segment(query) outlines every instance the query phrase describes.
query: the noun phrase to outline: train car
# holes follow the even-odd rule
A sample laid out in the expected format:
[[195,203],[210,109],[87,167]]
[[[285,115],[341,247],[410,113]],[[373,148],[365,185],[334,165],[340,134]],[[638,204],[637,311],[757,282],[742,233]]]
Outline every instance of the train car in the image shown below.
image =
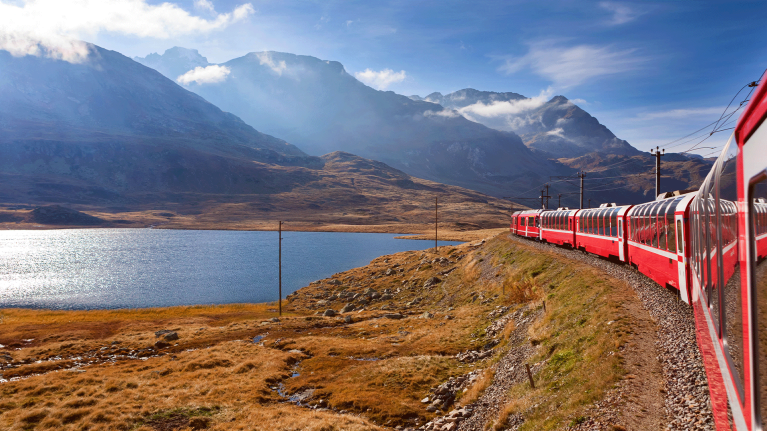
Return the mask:
[[626,252],[624,230],[625,216],[632,206],[617,206],[613,204],[597,208],[579,210],[575,216],[574,234],[575,238],[575,248],[607,258],[611,258],[626,261]]
[[523,211],[516,211],[511,214],[510,225],[510,231],[511,233],[516,235],[518,232],[518,224],[520,223],[519,216],[519,214]]
[[567,245],[572,246],[575,241],[575,237],[573,227],[574,216],[578,210],[571,210],[567,208],[561,208],[556,210],[543,213],[541,217],[541,240],[547,242],[560,245]]
[[708,378],[716,429],[764,430],[767,423],[767,258],[767,141],[767,74],[738,122],[734,132],[691,204],[689,226],[690,231],[692,304],[696,320],[697,338]]
[[677,289],[682,299],[689,304],[688,275],[687,259],[685,255],[684,236],[684,225],[689,213],[689,206],[695,194],[689,194],[661,199],[632,207],[626,215],[626,232],[627,256],[625,261],[660,285]]
[[540,239],[540,232],[541,214],[550,210],[541,209],[536,210],[528,210],[520,211],[515,213],[516,221],[516,234],[520,236],[531,238]]

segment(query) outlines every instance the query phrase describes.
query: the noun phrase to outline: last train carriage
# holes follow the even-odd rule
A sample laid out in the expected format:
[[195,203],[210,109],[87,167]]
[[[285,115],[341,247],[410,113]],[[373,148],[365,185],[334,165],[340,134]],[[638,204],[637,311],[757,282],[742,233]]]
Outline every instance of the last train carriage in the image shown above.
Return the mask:
[[696,322],[697,339],[708,378],[714,418],[718,430],[767,430],[767,121],[767,74],[741,117],[731,137],[698,192],[672,196],[662,195],[655,201],[637,205],[616,206],[608,204],[592,209],[527,210],[512,213],[511,233],[525,237],[575,248],[630,265],[662,286],[677,290],[681,299],[693,308]]

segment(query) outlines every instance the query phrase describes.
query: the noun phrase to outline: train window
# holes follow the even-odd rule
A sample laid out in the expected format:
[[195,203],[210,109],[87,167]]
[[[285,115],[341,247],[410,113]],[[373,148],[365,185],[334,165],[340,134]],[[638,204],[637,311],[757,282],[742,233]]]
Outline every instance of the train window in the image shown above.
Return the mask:
[[618,218],[618,213],[620,210],[619,208],[615,208],[612,212],[611,217],[611,236],[616,237],[618,236],[618,230],[617,232],[618,224],[617,220]]
[[677,220],[676,225],[676,245],[678,252],[684,254],[683,242],[684,234],[683,230],[682,229],[682,222],[681,220]]
[[650,215],[652,207],[653,206],[649,205],[644,208],[643,215],[643,220],[642,233],[643,243],[647,245],[651,245],[652,236],[651,235],[652,227]]
[[659,236],[660,226],[658,214],[659,214],[663,201],[657,202],[653,205],[653,209],[651,215],[651,219],[652,229],[651,233],[652,237],[652,246],[658,248],[659,246]]
[[605,228],[609,225],[609,221],[606,216],[606,215],[609,210],[603,210],[601,211],[600,212],[600,235],[606,235],[606,230]]
[[661,205],[659,205],[657,217],[658,242],[658,246],[660,249],[667,250],[666,238],[667,230],[665,216],[667,207],[669,206],[670,200],[664,200]]
[[675,210],[680,199],[676,199],[667,207],[666,214],[667,239],[668,245],[668,250],[675,253],[677,251],[676,242],[676,227],[674,218]]
[[761,415],[761,422],[764,426],[767,421],[767,258],[767,220],[765,216],[767,212],[767,174],[763,172],[761,181],[750,187],[749,194],[747,201],[750,205],[750,224],[751,228],[750,241],[750,248],[753,254],[753,259],[749,259],[752,265],[750,269],[752,283],[751,288],[752,296],[756,302],[755,312],[756,316],[756,324],[754,328],[756,345],[755,352],[755,369],[758,379],[756,383],[758,404]]
[[721,169],[717,183],[718,191],[717,195],[718,212],[719,246],[717,251],[719,274],[718,285],[722,287],[721,292],[721,314],[724,345],[730,364],[733,369],[732,376],[740,393],[742,400],[744,383],[742,379],[744,375],[743,338],[743,319],[744,313],[740,274],[737,216],[737,208],[734,203],[738,200],[737,191],[737,161],[738,147],[735,141],[731,139],[723,153]]

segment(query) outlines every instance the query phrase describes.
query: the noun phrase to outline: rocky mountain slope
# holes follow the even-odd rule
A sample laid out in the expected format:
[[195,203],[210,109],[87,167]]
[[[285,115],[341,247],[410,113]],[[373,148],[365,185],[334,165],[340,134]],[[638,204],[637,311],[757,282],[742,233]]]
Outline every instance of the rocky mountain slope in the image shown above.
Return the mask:
[[[186,87],[227,111],[235,113],[257,129],[283,138],[311,154],[319,154],[340,150],[381,161],[417,177],[470,188],[498,196],[508,195],[513,187],[528,185],[571,170],[528,149],[514,132],[494,130],[428,102],[414,100],[394,93],[374,90],[358,81],[338,62],[321,60],[313,57],[274,52],[249,53],[220,65],[230,71],[224,81],[204,84],[192,83]],[[156,54],[137,60],[162,70],[170,70],[181,62],[175,50],[162,54],[163,62],[157,63]],[[187,64],[190,69],[203,59],[199,57]],[[166,76],[175,79],[177,70]]]
[[578,157],[595,151],[604,154],[635,155],[640,153],[626,141],[618,138],[594,117],[563,96],[556,96],[544,103],[534,98],[528,98],[513,92],[501,93],[464,89],[443,96],[439,93],[433,93],[420,100],[436,103],[447,109],[454,110],[467,118],[498,130],[512,131],[519,135],[528,147],[545,152],[554,158],[569,157]]

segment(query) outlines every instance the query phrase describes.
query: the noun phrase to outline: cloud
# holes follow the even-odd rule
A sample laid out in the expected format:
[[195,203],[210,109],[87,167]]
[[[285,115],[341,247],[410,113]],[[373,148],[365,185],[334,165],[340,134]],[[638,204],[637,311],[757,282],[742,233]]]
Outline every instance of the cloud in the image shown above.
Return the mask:
[[546,132],[547,136],[548,135],[556,136],[561,138],[565,138],[563,128],[554,128],[556,129]]
[[446,109],[439,111],[426,110],[423,114],[426,117],[437,117],[452,118],[456,118],[462,116],[454,110]]
[[635,49],[619,50],[611,46],[581,45],[566,47],[560,46],[551,41],[543,41],[531,44],[528,53],[521,57],[506,59],[506,63],[499,67],[499,71],[509,74],[528,68],[538,75],[550,80],[557,88],[567,88],[576,86],[598,77],[628,72],[637,68],[646,60],[635,55]]
[[470,120],[498,130],[514,131],[537,120],[526,115],[527,113],[540,107],[548,101],[553,93],[553,89],[550,87],[545,90],[541,91],[539,95],[531,98],[507,101],[495,101],[489,104],[480,102],[458,109],[458,112],[466,118]]
[[197,67],[178,77],[176,80],[179,84],[188,85],[194,82],[200,85],[205,84],[216,83],[224,81],[230,73],[231,71],[227,66],[212,65],[205,67]]
[[[173,3],[148,4],[146,0],[84,0],[74,1],[48,0],[28,0],[17,4],[0,3],[0,50],[5,50],[16,56],[30,55],[51,57],[75,63],[84,61],[89,56],[89,47],[81,39],[94,38],[101,32],[148,38],[165,39],[182,35],[205,33],[222,29],[254,13],[251,3],[239,5],[230,13],[217,14],[209,20],[194,16]],[[206,4],[210,1],[200,0]]]
[[268,66],[271,70],[280,75],[287,69],[286,62],[282,60],[275,62],[270,52],[263,52],[255,54],[259,60],[260,65],[264,65]]
[[358,80],[366,84],[379,90],[384,90],[394,83],[402,82],[406,77],[406,72],[403,70],[396,72],[390,69],[385,69],[377,72],[367,68],[364,72],[356,72],[354,75]]
[[215,10],[213,5],[211,1],[209,0],[194,0],[194,6],[196,9],[203,10],[213,13],[215,13]]
[[611,25],[619,25],[627,23],[636,19],[641,13],[631,8],[627,5],[620,3],[604,1],[599,4],[599,6],[613,13],[612,19],[607,23]]
[[721,107],[708,107],[704,108],[685,108],[661,111],[639,113],[635,119],[639,120],[675,119],[682,119],[700,117],[704,117],[710,120],[710,119],[720,115],[725,110]]

